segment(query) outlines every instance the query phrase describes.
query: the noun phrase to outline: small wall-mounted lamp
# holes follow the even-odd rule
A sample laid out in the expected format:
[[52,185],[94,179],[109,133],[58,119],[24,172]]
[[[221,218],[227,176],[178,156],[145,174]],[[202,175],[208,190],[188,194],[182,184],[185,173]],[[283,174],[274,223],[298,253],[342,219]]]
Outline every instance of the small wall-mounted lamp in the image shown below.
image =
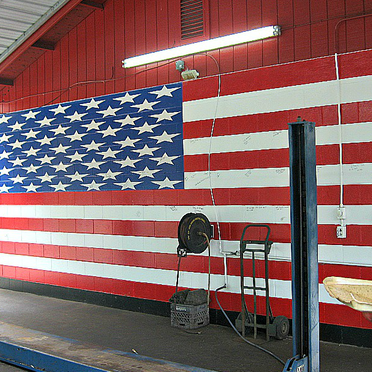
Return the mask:
[[122,61],[123,67],[127,68],[139,66],[151,63],[175,58],[212,50],[245,43],[264,39],[280,35],[281,31],[280,26],[269,26],[242,32],[194,43],[168,49],[146,54],[128,58]]

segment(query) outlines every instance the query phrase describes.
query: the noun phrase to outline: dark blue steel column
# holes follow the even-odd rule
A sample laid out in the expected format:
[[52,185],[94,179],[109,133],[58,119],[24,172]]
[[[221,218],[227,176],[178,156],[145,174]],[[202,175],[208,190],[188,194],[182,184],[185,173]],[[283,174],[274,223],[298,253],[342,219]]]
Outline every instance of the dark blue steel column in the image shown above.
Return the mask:
[[284,371],[305,372],[319,372],[319,327],[318,260],[317,206],[316,163],[315,144],[315,123],[304,121],[299,118],[297,122],[289,124],[290,174],[291,216],[292,289],[293,327],[293,358],[287,362]]

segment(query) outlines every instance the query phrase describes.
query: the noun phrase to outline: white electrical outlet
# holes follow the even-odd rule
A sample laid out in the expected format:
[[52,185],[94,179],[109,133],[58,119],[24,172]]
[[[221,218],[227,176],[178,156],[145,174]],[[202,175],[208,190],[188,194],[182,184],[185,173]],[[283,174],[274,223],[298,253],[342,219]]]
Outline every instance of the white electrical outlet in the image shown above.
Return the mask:
[[346,238],[346,226],[337,226],[336,234],[337,238],[344,239],[342,238]]

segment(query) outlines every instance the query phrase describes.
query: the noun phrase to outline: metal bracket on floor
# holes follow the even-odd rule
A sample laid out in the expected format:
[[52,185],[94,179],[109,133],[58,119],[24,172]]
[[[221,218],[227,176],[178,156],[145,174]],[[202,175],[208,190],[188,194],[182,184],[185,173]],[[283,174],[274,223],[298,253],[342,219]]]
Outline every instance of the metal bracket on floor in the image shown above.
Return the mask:
[[6,363],[14,365],[30,371],[43,372],[108,372],[105,370],[68,360],[64,359],[21,346],[1,341],[0,342],[0,360]]
[[294,357],[286,361],[286,363],[283,372],[308,372],[308,358],[306,357],[300,359],[296,357]]

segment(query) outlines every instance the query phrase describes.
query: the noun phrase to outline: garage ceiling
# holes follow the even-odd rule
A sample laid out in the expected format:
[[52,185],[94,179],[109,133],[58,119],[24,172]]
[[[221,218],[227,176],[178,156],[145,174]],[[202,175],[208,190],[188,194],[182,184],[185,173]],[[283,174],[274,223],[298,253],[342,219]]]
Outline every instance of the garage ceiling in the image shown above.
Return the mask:
[[69,1],[67,0],[0,0],[0,63],[14,50],[64,5]]
[[[98,9],[102,10],[104,5],[105,0],[0,0],[0,87],[6,85],[12,85],[15,78],[26,68],[38,58],[47,50],[53,50],[57,42],[73,28],[84,19],[93,11]],[[26,47],[27,41],[31,39],[35,33],[48,23],[55,14],[59,21],[54,23],[51,27],[46,28],[37,40]],[[57,16],[62,12],[62,16]]]

